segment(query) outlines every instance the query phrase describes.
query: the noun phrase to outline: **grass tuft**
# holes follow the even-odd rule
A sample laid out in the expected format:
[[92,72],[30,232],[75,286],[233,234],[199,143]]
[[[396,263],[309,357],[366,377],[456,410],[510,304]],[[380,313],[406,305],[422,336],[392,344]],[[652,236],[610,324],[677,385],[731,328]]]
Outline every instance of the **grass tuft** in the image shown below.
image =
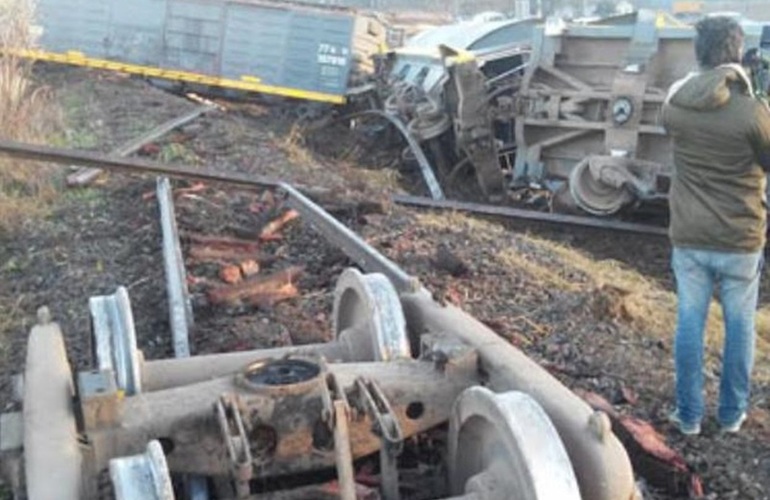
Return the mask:
[[[32,62],[14,54],[13,50],[34,48],[34,6],[30,0],[0,0],[0,138],[31,143],[44,143],[53,130],[57,120],[51,90],[36,84],[32,76]],[[56,167],[37,165],[0,156],[0,230],[11,230],[30,218],[41,213],[55,195]]]

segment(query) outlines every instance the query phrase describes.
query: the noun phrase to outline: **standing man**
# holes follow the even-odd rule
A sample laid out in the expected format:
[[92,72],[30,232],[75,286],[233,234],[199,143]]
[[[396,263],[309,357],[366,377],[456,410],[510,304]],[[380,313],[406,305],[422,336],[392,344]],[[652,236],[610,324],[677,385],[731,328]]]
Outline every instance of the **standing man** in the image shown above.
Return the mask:
[[673,246],[672,265],[677,284],[678,310],[675,342],[676,408],[670,417],[684,435],[699,434],[704,411],[703,392],[704,332],[713,289],[717,285],[725,322],[725,336],[717,418],[723,432],[737,432],[745,419],[748,406],[755,339],[755,319],[766,232],[766,177],[759,160],[770,148],[770,112],[765,104],[753,97],[751,81],[740,64],[744,38],[742,27],[728,17],[708,17],[696,24],[695,53],[700,69],[672,85],[663,108],[663,124],[673,139],[674,155],[674,173],[669,197],[670,211],[669,235]]

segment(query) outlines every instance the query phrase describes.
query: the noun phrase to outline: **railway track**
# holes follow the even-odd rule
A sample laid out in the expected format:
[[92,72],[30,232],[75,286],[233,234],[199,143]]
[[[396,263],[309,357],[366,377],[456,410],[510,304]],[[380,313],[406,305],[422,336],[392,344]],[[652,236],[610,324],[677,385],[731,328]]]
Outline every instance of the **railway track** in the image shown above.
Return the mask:
[[[274,188],[279,187],[286,192],[296,192],[319,193],[323,191],[313,187],[300,185],[292,187],[278,179],[232,173],[225,174],[213,171],[186,166],[164,164],[142,160],[100,155],[95,153],[0,140],[0,153],[20,159],[74,165],[133,173],[156,174],[176,178],[181,178],[225,184],[247,188]],[[666,234],[666,230],[659,226],[591,216],[552,213],[497,205],[399,195],[394,195],[392,199],[394,203],[433,209],[468,212],[484,215],[551,223],[661,236]]]

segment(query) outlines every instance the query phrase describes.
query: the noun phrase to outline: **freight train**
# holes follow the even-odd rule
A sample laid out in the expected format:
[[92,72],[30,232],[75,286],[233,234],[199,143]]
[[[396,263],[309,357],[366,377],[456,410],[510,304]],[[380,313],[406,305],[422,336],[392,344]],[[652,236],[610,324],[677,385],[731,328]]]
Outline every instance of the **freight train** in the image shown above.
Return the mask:
[[38,60],[119,71],[149,78],[195,86],[205,86],[338,104],[344,103],[349,90],[374,70],[372,55],[383,49],[387,35],[384,24],[375,16],[343,7],[265,0],[104,0],[38,0],[36,7],[40,36],[37,49],[19,51],[22,55]]
[[[190,85],[200,85],[338,104],[347,103],[349,96],[372,95],[361,102],[382,106],[380,112],[399,125],[413,149],[418,148],[426,181],[435,199],[437,183],[451,183],[463,171],[474,174],[485,197],[491,201],[503,201],[512,190],[536,190],[545,194],[552,209],[578,210],[600,216],[613,215],[643,203],[665,204],[672,165],[671,143],[657,120],[667,87],[696,67],[691,43],[695,30],[670,16],[644,10],[587,24],[557,22],[535,18],[462,23],[437,27],[417,35],[397,50],[385,50],[388,30],[380,15],[336,6],[268,0],[136,0],[129,3],[118,0],[39,0],[40,49],[22,53],[36,59],[114,70]],[[746,24],[747,46],[770,48],[770,30],[756,23]]]

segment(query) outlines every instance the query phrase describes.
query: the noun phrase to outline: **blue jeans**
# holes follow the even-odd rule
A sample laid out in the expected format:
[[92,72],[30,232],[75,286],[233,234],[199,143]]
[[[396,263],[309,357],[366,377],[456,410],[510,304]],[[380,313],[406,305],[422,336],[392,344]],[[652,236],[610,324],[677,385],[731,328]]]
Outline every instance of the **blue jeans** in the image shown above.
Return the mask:
[[703,377],[704,333],[710,303],[715,284],[719,283],[719,296],[725,323],[725,334],[717,418],[721,424],[733,424],[747,408],[750,389],[750,377],[754,359],[755,335],[755,316],[758,298],[760,276],[764,260],[762,252],[750,253],[733,253],[681,248],[673,248],[672,265],[676,280],[678,300],[677,324],[674,350],[676,373],[676,396],[679,418],[687,425],[699,423],[704,415],[703,390]]

